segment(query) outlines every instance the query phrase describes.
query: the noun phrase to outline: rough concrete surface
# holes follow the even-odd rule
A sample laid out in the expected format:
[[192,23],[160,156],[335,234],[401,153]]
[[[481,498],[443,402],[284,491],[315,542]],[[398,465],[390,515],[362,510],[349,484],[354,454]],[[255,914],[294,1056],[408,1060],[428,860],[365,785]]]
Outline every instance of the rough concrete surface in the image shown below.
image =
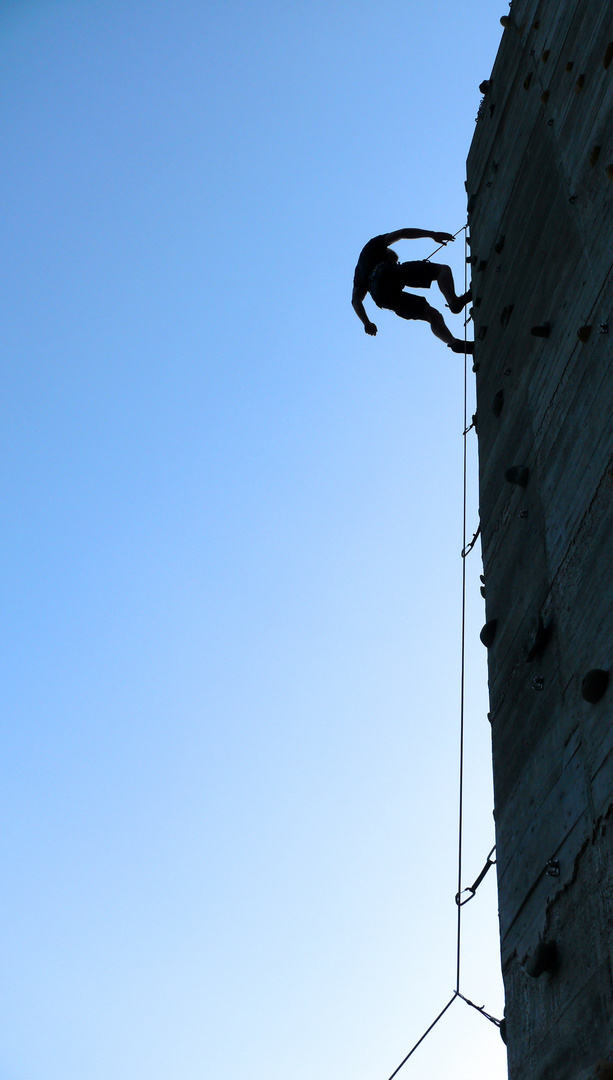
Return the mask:
[[[510,1080],[546,1077],[599,1080],[606,1060],[613,1062],[613,88],[613,0],[514,0],[480,110],[468,161],[468,182],[480,480],[480,509],[487,620],[497,620],[495,638],[488,651],[502,963],[505,986]],[[594,704],[582,698],[582,678],[593,668],[611,672],[611,685]],[[529,470],[519,485],[504,476],[514,467]],[[541,948],[555,940],[555,952]]]

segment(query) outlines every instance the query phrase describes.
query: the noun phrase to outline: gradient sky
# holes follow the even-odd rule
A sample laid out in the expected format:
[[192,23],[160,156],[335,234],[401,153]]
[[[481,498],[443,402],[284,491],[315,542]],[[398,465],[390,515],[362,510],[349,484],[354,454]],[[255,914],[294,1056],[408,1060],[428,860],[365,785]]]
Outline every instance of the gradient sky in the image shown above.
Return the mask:
[[[388,1],[2,0],[0,190],[4,219],[2,447],[4,732],[0,782],[0,1079],[13,1080],[385,1080],[451,995],[454,987],[462,512],[463,364],[421,324],[406,323],[366,302],[380,334],[367,338],[350,305],[353,267],[361,246],[375,233],[408,226],[455,232],[465,223],[465,163],[480,97],[477,84],[490,73],[502,28],[490,0]],[[494,841],[478,547],[468,561],[467,733],[465,881],[473,881]],[[496,1028],[459,1001],[400,1075],[424,1080],[504,1077],[504,1049]],[[499,1017],[502,1011],[494,873],[465,910],[463,992]],[[469,536],[477,525],[476,441],[469,437]],[[399,244],[400,258],[427,257],[436,245],[424,241]],[[443,255],[463,283],[464,249],[460,240]]]

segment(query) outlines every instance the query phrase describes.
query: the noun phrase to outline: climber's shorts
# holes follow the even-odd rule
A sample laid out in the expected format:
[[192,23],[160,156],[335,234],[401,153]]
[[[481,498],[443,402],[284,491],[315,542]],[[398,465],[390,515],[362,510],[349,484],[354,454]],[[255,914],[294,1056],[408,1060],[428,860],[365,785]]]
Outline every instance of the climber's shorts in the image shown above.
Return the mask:
[[425,298],[408,293],[402,292],[405,286],[416,288],[429,288],[433,280],[437,279],[440,272],[440,265],[421,260],[397,264],[381,263],[373,270],[369,280],[369,292],[378,307],[392,310],[398,315],[406,319],[423,320],[428,321],[430,306]]

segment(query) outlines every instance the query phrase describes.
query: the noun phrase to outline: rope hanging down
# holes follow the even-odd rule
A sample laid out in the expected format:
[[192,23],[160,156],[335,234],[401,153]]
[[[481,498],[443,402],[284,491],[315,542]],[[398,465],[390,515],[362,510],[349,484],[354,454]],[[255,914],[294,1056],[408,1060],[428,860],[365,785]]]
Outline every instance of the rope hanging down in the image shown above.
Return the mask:
[[[466,589],[466,555],[472,550],[480,533],[480,525],[469,544],[467,544],[467,436],[473,425],[467,426],[468,398],[468,370],[466,349],[464,355],[464,411],[463,434],[463,509],[462,532],[463,537],[462,558],[461,652],[459,763],[458,835],[458,867],[456,900],[457,908],[456,952],[456,985],[452,997],[393,1072],[387,1080],[393,1080],[405,1064],[436,1026],[456,1000],[461,1000],[500,1029],[501,1021],[489,1014],[484,1007],[476,1005],[460,992],[461,972],[461,925],[462,908],[473,896],[490,868],[496,861],[492,858],[495,848],[489,853],[485,866],[471,887],[462,890],[463,822],[464,760],[465,694]],[[454,233],[454,237],[464,230],[465,249],[464,292],[468,290],[467,275],[468,259],[467,224]],[[468,319],[464,325],[464,340],[466,345]],[[462,901],[462,892],[470,892],[470,896]],[[432,258],[444,243],[428,259]]]

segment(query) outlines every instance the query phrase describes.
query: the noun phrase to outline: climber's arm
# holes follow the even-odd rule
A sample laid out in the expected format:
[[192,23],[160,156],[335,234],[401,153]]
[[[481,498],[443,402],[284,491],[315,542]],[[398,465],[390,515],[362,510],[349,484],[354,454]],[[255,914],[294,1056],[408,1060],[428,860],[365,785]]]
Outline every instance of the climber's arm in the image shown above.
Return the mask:
[[363,324],[366,333],[372,336],[376,335],[377,331],[376,325],[370,321],[365,310],[363,303],[365,295],[354,285],[352,297],[352,305],[358,317]]
[[401,229],[385,234],[386,244],[390,245],[402,239],[413,239],[430,238],[436,242],[442,244],[454,240],[453,235],[445,232],[436,232],[428,230],[410,229]]

